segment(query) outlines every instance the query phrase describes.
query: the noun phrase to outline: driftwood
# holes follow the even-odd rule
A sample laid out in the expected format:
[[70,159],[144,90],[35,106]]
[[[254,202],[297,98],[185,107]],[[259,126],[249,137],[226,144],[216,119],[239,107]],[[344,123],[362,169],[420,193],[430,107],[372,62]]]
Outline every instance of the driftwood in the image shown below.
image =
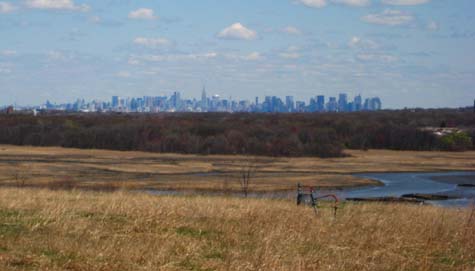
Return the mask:
[[408,194],[401,196],[404,198],[412,198],[424,200],[444,200],[455,199],[459,197],[445,195],[433,194],[421,194],[417,193],[415,194]]
[[349,198],[345,199],[348,201],[363,202],[390,202],[409,203],[415,203],[419,204],[424,203],[424,200],[422,200],[414,198],[392,197],[371,197],[367,198]]

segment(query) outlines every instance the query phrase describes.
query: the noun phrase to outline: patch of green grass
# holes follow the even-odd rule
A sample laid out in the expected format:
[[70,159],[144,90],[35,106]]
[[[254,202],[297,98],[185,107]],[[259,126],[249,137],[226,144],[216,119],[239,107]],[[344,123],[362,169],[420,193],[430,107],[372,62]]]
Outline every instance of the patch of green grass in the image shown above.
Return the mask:
[[66,253],[52,249],[46,249],[41,251],[41,255],[46,257],[47,258],[52,262],[61,265],[63,265],[68,262],[76,259],[77,258],[75,254],[71,253]]
[[114,214],[107,214],[91,212],[82,212],[78,214],[80,217],[90,219],[97,221],[101,221],[119,224],[124,224],[128,222],[128,218],[126,215]]
[[26,231],[26,227],[24,225],[15,223],[0,223],[0,236],[8,237],[13,236],[17,236]]
[[225,254],[224,252],[217,249],[211,249],[211,250],[207,252],[204,256],[206,259],[213,259],[224,260],[225,258]]
[[192,228],[192,227],[183,226],[176,229],[176,233],[179,235],[192,237],[195,238],[210,238],[219,235],[219,232],[218,232],[211,230],[205,230]]
[[20,212],[16,210],[7,210],[4,209],[0,210],[0,236],[7,237],[20,235],[18,234],[20,234],[27,229],[26,228],[22,222],[23,222],[21,218],[22,216]]
[[176,229],[176,233],[180,235],[186,236],[195,237],[195,238],[204,236],[208,235],[208,232],[206,231],[196,229],[189,227],[184,226]]
[[182,270],[199,271],[211,271],[215,269],[209,269],[211,268],[204,269],[192,259],[188,257],[187,258],[179,263],[179,265]]
[[8,258],[5,263],[7,267],[13,267],[13,270],[37,270],[37,263],[34,262],[33,259],[27,256],[22,255],[18,255],[12,258]]
[[38,227],[38,225],[45,225],[47,221],[34,214],[35,212],[27,210],[14,210],[0,209],[0,236],[8,237],[13,236],[17,236],[25,232],[34,225],[36,230],[41,230],[45,227]]
[[14,210],[0,209],[0,221],[1,221],[5,220],[19,217],[21,214],[18,210]]

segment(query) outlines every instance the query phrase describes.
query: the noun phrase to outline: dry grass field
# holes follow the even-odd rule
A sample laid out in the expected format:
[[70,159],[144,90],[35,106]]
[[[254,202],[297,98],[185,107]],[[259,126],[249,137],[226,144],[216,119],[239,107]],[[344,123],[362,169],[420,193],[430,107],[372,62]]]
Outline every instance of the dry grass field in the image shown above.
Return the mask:
[[100,193],[79,190],[61,191],[0,188],[0,270],[238,270],[475,270],[475,209],[448,209],[426,206],[390,204],[346,204],[334,218],[330,209],[324,209],[317,217],[309,207],[298,207],[287,201],[210,197],[161,197],[129,192]]
[[410,152],[378,150],[362,151],[346,151],[351,156],[344,158],[327,159],[311,158],[280,158],[233,156],[209,156],[147,153],[141,152],[124,152],[101,150],[81,150],[75,149],[10,146],[0,145],[0,186],[44,187],[55,188],[80,188],[112,190],[120,188],[139,189],[225,190],[236,191],[240,189],[238,180],[243,168],[249,164],[255,167],[250,189],[254,191],[273,191],[295,189],[296,182],[327,188],[335,188],[375,184],[374,181],[361,179],[351,176],[350,173],[373,172],[432,171],[457,170],[475,170],[475,152],[454,153],[450,152]]

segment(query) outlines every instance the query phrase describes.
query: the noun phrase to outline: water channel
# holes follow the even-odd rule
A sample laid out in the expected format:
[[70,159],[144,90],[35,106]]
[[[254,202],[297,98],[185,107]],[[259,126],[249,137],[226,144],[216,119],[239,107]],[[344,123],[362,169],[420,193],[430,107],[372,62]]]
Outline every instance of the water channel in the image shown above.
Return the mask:
[[[376,180],[385,185],[378,186],[372,186],[349,189],[318,191],[317,194],[336,194],[340,199],[355,198],[400,197],[407,194],[422,194],[447,196],[451,199],[443,200],[431,200],[425,201],[425,203],[447,207],[464,207],[469,206],[475,202],[475,171],[471,172],[441,172],[419,173],[375,173],[355,174],[359,177]],[[150,193],[160,195],[189,195],[191,194],[224,196],[222,195],[242,196],[242,193],[208,192],[172,191],[166,190],[149,190]],[[283,199],[295,199],[296,195],[296,191],[285,191],[281,192],[250,193],[248,197]]]

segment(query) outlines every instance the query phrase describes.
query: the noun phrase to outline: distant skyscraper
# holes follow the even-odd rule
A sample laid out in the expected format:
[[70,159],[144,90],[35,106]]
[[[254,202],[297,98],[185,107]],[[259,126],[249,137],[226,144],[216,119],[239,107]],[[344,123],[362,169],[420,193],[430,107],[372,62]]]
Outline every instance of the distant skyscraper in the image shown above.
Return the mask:
[[361,111],[362,109],[362,99],[361,95],[359,95],[354,98],[353,106],[353,108],[354,106],[353,111]]
[[205,87],[203,87],[201,99],[201,109],[204,111],[206,111],[208,107],[208,103]]
[[370,99],[368,98],[366,98],[363,106],[363,110],[368,111],[370,110]]
[[347,111],[347,107],[348,103],[347,98],[347,94],[342,93],[340,94],[339,95],[338,106],[338,110],[339,112],[343,112]]
[[336,98],[337,97],[331,97],[330,96],[329,101],[327,104],[327,111],[332,112],[337,112],[338,110],[338,104]]
[[323,112],[325,109],[325,96],[321,95],[320,95],[318,96],[317,97],[316,106],[316,110],[319,112]]
[[272,97],[270,96],[265,96],[265,99],[263,105],[263,111],[266,112],[272,112],[272,107],[273,109],[272,102]]
[[117,108],[119,105],[119,97],[117,96],[112,96],[112,105],[111,103],[112,108]]
[[286,96],[286,107],[288,112],[291,112],[295,111],[295,107],[294,98],[293,96]]
[[297,101],[296,104],[296,111],[299,112],[305,112],[305,102],[301,101]]
[[171,99],[171,103],[175,110],[177,110],[181,108],[181,100],[180,93],[175,91],[173,95],[172,95],[170,99]]
[[371,99],[371,110],[376,111],[381,110],[382,106],[382,105],[381,101],[379,97],[375,97]]

